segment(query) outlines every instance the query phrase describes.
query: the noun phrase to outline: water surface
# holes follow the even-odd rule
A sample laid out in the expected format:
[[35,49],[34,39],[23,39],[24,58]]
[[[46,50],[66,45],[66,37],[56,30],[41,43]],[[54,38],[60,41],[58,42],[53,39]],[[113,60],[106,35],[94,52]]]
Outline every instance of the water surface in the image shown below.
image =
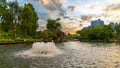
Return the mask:
[[74,42],[64,42],[66,43],[56,44],[57,48],[63,52],[61,55],[59,55],[52,57],[39,57],[35,56],[33,57],[23,56],[25,57],[18,55],[20,56],[16,56],[17,53],[23,52],[32,48],[32,44],[20,44],[4,45],[0,45],[0,68],[120,68],[120,47],[114,43],[108,43],[110,44],[104,43],[90,43]]

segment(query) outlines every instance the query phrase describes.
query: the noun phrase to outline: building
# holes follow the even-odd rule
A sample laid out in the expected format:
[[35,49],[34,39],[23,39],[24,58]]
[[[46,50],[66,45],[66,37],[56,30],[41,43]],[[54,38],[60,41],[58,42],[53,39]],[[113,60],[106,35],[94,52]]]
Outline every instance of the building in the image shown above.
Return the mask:
[[99,19],[97,20],[91,21],[91,26],[104,26],[104,21],[103,21]]

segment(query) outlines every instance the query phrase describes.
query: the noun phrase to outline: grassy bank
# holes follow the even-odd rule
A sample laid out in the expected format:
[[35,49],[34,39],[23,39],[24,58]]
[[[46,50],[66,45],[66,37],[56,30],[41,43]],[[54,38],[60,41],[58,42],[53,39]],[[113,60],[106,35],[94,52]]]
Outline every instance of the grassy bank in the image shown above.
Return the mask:
[[10,42],[23,41],[29,41],[27,42],[34,41],[41,41],[41,39],[21,39],[17,40],[9,39],[0,39],[0,42]]

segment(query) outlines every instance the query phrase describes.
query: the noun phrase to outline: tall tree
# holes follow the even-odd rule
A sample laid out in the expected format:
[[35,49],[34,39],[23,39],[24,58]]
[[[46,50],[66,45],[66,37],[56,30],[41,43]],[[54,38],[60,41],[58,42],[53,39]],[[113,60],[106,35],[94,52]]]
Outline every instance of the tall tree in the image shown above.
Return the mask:
[[18,1],[16,0],[14,2],[10,2],[8,3],[9,11],[10,12],[13,14],[13,20],[14,18],[13,23],[13,39],[17,38],[16,37],[16,25],[18,21],[19,13],[19,8]]
[[13,18],[13,14],[12,13],[8,11],[7,4],[6,0],[1,0],[0,3],[0,16],[1,28],[6,32],[10,31],[12,27]]
[[0,0],[0,22],[1,22],[3,15],[3,14],[6,10],[5,3],[6,5],[6,0]]
[[25,38],[28,34],[30,36],[35,37],[37,26],[38,28],[37,20],[38,22],[38,18],[37,13],[36,13],[34,8],[32,4],[28,3],[29,4],[25,4],[21,11],[20,15],[21,17],[21,27],[24,32],[24,34]]
[[1,28],[6,32],[7,32],[11,30],[12,30],[13,22],[13,14],[7,11],[4,11],[3,16],[2,14],[1,20],[2,24],[1,22]]

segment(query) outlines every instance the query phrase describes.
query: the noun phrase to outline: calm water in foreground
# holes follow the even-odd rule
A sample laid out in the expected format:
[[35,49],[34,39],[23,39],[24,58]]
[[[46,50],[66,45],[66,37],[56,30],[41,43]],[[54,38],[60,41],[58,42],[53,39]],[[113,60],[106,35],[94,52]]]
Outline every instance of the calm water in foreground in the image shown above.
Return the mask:
[[57,48],[63,53],[61,54],[56,56],[50,57],[44,57],[36,56],[32,57],[19,55],[15,55],[21,52],[23,52],[32,48],[32,44],[24,44],[4,45],[0,45],[0,68],[120,68],[120,46],[113,43],[108,44],[106,43],[90,43],[74,42],[65,42],[67,43],[56,44]]

